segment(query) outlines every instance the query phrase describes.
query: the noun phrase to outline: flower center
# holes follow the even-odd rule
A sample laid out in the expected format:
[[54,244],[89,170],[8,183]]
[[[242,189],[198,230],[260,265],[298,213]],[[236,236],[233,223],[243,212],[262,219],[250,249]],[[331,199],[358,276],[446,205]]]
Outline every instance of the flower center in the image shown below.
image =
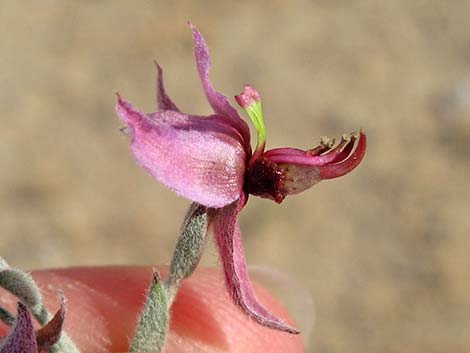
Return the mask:
[[267,198],[275,201],[280,204],[286,196],[283,192],[286,179],[286,172],[275,163],[266,158],[261,157],[254,161],[253,165],[248,167],[245,177],[244,190],[250,194],[264,198]]

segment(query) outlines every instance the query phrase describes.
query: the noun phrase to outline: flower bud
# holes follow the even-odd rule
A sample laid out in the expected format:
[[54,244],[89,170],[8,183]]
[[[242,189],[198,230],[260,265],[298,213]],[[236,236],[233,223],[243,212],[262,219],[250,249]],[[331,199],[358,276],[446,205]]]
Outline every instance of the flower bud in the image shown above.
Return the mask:
[[253,87],[249,85],[245,85],[244,87],[244,91],[240,94],[234,97],[239,105],[244,109],[248,109],[254,105],[261,102],[260,96],[256,89]]

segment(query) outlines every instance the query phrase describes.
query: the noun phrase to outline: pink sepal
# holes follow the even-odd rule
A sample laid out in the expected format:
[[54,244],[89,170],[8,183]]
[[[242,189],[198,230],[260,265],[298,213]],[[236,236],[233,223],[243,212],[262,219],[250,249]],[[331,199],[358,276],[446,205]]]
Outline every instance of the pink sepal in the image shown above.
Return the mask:
[[193,34],[194,51],[197,69],[207,98],[211,106],[216,114],[228,117],[233,125],[244,139],[244,147],[247,154],[250,154],[251,150],[250,141],[250,132],[247,124],[239,115],[235,108],[231,106],[226,96],[225,96],[214,89],[209,78],[209,73],[211,64],[208,47],[202,35],[195,26],[189,23]]
[[254,293],[248,274],[241,238],[241,234],[238,223],[238,215],[245,202],[245,197],[243,193],[240,200],[215,212],[211,221],[224,270],[226,285],[233,300],[244,312],[263,326],[287,332],[296,334],[300,332],[273,315],[259,303]]
[[179,109],[169,96],[167,94],[164,86],[163,75],[163,71],[159,64],[156,61],[155,63],[157,70],[157,107],[159,111],[164,110],[180,111]]
[[205,117],[188,115],[175,111],[166,110],[147,115],[138,111],[129,103],[125,101],[118,95],[117,111],[121,119],[129,128],[131,136],[131,148],[136,160],[151,175],[181,196],[208,207],[222,207],[236,200],[242,191],[246,155],[237,131],[220,116],[213,116]]

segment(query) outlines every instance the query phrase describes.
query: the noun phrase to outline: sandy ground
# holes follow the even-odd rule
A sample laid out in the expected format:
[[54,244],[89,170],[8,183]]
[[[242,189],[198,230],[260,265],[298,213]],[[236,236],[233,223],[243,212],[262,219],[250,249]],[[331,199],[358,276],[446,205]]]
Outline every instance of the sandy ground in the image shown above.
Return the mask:
[[[184,111],[202,114],[210,112],[195,71],[188,18],[200,28],[210,45],[214,65],[211,77],[217,88],[229,96],[239,93],[244,83],[254,84],[262,94],[268,133],[268,147],[293,146],[305,149],[316,145],[321,135],[336,136],[362,127],[369,137],[369,149],[362,166],[345,178],[325,182],[298,196],[289,198],[281,205],[252,197],[241,219],[248,262],[278,269],[300,282],[315,299],[315,326],[309,337],[309,352],[332,353],[394,352],[461,353],[470,351],[470,231],[468,173],[470,169],[470,1],[239,1],[234,3],[219,1],[44,1],[3,1],[0,11],[0,112],[2,127],[0,142],[0,254],[12,264],[23,268],[107,264],[151,264],[168,262],[187,202],[159,185],[134,163],[114,110],[116,90],[143,110],[154,111],[154,58],[165,68],[168,91]],[[314,315],[292,309],[305,329]],[[216,250],[209,247],[203,264],[217,264]],[[284,295],[285,301],[307,300],[295,289]]]

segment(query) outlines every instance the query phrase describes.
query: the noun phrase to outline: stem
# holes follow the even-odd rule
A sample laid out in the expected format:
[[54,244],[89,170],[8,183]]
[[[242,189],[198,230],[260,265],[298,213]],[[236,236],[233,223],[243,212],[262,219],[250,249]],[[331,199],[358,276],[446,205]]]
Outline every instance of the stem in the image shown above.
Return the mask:
[[[27,273],[21,270],[9,266],[4,259],[0,257],[0,287],[2,287],[22,301],[28,308],[41,326],[46,325],[53,317],[47,310],[43,304],[39,288],[31,276]],[[60,339],[50,348],[50,353],[80,353],[80,351],[68,335],[62,331]],[[8,324],[9,317],[14,317],[11,313],[0,307],[0,319]]]
[[10,327],[15,323],[15,316],[12,314],[6,309],[2,307],[0,307],[0,320]]
[[185,217],[175,249],[168,274],[163,283],[155,270],[152,283],[138,323],[135,335],[130,346],[130,352],[148,352],[161,353],[164,348],[169,327],[170,310],[176,296],[182,280],[190,276],[196,268],[202,253],[205,242],[207,231],[208,220],[206,207],[193,202],[189,208]]
[[186,214],[175,249],[171,263],[169,272],[165,280],[164,284],[168,294],[168,304],[171,305],[176,295],[182,280],[188,277],[193,273],[199,262],[205,242],[207,231],[207,208],[194,202],[189,208]]

